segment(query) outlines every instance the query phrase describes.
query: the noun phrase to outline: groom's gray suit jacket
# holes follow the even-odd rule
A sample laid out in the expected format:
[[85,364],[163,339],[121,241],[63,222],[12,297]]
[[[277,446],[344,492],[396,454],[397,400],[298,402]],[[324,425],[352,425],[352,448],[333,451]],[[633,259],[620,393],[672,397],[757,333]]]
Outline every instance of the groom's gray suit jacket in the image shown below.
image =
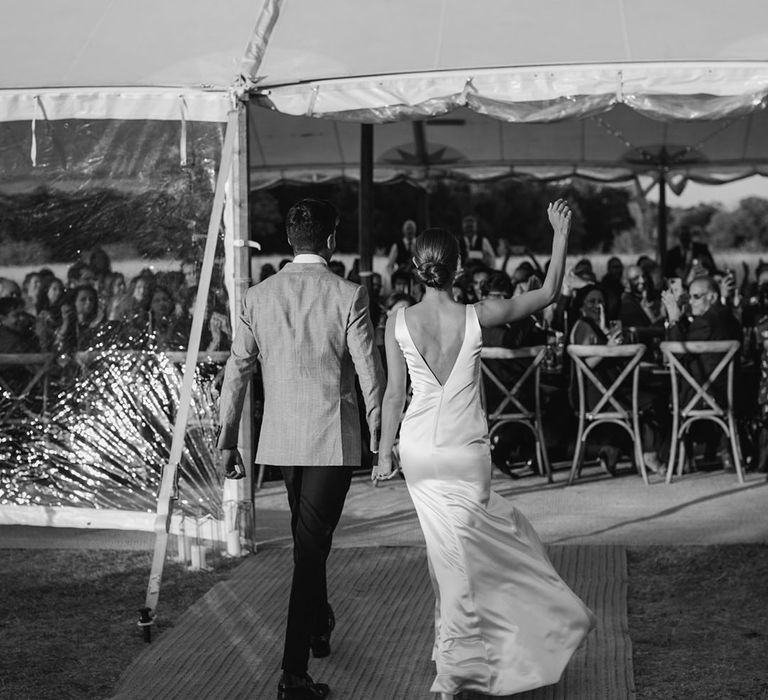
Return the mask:
[[378,431],[384,378],[379,355],[375,344],[365,288],[339,277],[321,263],[289,263],[279,272],[248,290],[225,371],[220,400],[220,450],[237,446],[239,419],[247,384],[258,362],[264,385],[264,412],[256,457],[257,463],[281,466],[359,466],[361,455],[360,423],[355,386],[355,372],[359,378],[369,427]]

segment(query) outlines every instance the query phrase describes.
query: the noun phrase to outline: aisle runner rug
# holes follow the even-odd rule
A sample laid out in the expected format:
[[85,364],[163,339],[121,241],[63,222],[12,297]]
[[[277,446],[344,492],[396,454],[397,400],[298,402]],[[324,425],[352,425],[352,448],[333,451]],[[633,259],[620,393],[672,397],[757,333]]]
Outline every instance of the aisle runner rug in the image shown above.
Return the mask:
[[[175,626],[159,635],[127,669],[117,685],[116,700],[199,700],[269,700],[276,697],[292,561],[288,548],[262,551],[242,562],[229,580],[218,584],[180,618]],[[366,547],[334,550],[329,561],[329,590],[338,623],[332,639],[333,654],[330,658],[310,661],[310,675],[332,686],[331,700],[433,700],[429,690],[435,671],[431,662],[433,599],[423,547]],[[627,567],[623,546],[561,546],[548,548],[554,565],[567,582],[597,615],[598,627],[574,656],[559,684],[513,697],[517,700],[632,700],[635,696],[626,611]],[[484,697],[472,694],[472,700]]]

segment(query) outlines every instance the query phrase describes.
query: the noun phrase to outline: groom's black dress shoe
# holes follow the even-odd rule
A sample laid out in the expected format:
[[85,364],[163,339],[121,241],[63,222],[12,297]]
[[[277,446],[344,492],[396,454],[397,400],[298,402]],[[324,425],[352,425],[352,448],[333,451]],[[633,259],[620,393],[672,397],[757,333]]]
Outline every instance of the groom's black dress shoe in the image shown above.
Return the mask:
[[323,683],[315,683],[307,673],[300,676],[285,673],[284,672],[278,685],[278,692],[277,696],[278,700],[322,700],[328,697],[330,693],[330,689],[328,685]]
[[310,647],[314,658],[324,658],[329,656],[331,652],[330,641],[331,633],[335,626],[335,617],[332,608],[328,604],[328,629],[326,633],[311,636],[310,641]]

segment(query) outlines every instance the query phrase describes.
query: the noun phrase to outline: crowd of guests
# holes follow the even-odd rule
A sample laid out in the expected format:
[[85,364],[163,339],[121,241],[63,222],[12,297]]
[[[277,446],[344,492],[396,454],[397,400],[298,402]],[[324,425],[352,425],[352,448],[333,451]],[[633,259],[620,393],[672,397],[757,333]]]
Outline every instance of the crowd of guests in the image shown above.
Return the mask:
[[[178,271],[156,272],[147,268],[128,281],[122,273],[112,270],[110,258],[103,249],[94,249],[87,261],[80,260],[69,266],[65,279],[59,279],[48,267],[30,272],[20,281],[0,277],[0,354],[55,353],[60,356],[72,356],[81,351],[108,349],[179,351],[187,348],[198,284],[199,270],[197,262],[183,262]],[[208,301],[201,348],[208,351],[229,350],[232,335],[226,291],[222,288],[212,290]],[[0,378],[17,385],[28,369],[16,367],[0,367]]]
[[[719,270],[709,249],[686,227],[678,232],[679,244],[667,252],[665,268],[645,254],[627,266],[617,257],[609,258],[604,274],[599,279],[588,256],[568,270],[559,300],[535,316],[500,328],[483,329],[484,345],[511,348],[527,347],[563,339],[566,343],[589,344],[645,343],[649,360],[660,362],[659,344],[663,340],[740,340],[740,371],[755,371],[757,381],[737,384],[755,388],[740,392],[738,410],[756,426],[754,441],[761,443],[755,465],[764,472],[768,466],[768,358],[768,263],[760,263],[753,273],[745,264],[738,285],[735,270]],[[96,248],[87,260],[72,264],[62,280],[46,267],[29,273],[20,281],[0,278],[0,355],[50,351],[62,355],[100,348],[170,351],[187,348],[200,271],[195,261],[183,262],[178,271],[158,273],[145,269],[129,280],[113,269],[105,251]],[[547,268],[532,255],[513,263],[510,248],[502,239],[496,251],[487,236],[479,234],[475,216],[464,217],[458,239],[463,260],[453,282],[453,299],[466,304],[493,297],[509,298],[540,286]],[[420,300],[423,290],[413,275],[411,250],[418,231],[414,220],[402,225],[402,237],[390,249],[387,262],[388,292],[380,273],[369,274],[371,314],[383,360],[384,329],[389,315]],[[668,450],[669,388],[644,381],[640,397],[645,466],[654,471],[661,470]],[[220,287],[209,294],[201,350],[229,350],[232,335],[226,292]],[[608,431],[599,448],[599,459],[607,471],[613,472],[621,451],[620,441]],[[341,276],[361,283],[358,259],[347,270],[341,261],[331,260],[330,267]],[[729,468],[728,451],[722,441],[706,445]],[[608,381],[615,370],[606,360],[593,369]],[[0,378],[13,382],[19,368],[0,367]],[[278,271],[270,264],[262,265],[259,282]],[[713,368],[694,367],[701,380]],[[724,393],[722,374],[712,391]],[[571,381],[570,402],[575,405],[574,387]]]
[[[744,265],[738,285],[735,270],[719,269],[706,244],[695,240],[694,232],[684,227],[678,231],[679,244],[667,252],[665,267],[645,254],[626,266],[619,257],[609,258],[604,274],[598,278],[589,257],[582,258],[567,273],[559,300],[536,316],[501,328],[483,329],[484,345],[514,348],[545,344],[555,336],[567,343],[605,345],[633,342],[647,345],[646,360],[661,365],[660,343],[664,340],[736,340],[742,343],[737,372],[754,372],[756,380],[747,384],[756,390],[740,390],[736,407],[744,425],[750,422],[755,429],[742,436],[743,442],[755,442],[753,466],[765,472],[768,468],[768,364],[764,343],[768,344],[768,263],[760,263],[754,272]],[[463,260],[453,282],[454,300],[469,304],[490,297],[510,298],[540,285],[547,269],[534,256],[510,266],[511,255],[505,245],[496,256],[487,237],[478,235],[475,217],[466,217],[462,223],[462,235],[458,236]],[[411,219],[403,223],[401,239],[390,248],[387,264],[389,291],[383,296],[382,276],[374,272],[370,277],[371,312],[383,358],[384,329],[388,315],[417,302],[424,291],[413,276],[411,249],[418,229]],[[670,391],[663,379],[644,378],[639,397],[645,462],[648,469],[658,473],[665,468],[669,450]],[[613,474],[626,436],[608,427],[593,434],[599,444],[598,457],[605,470]],[[703,444],[703,461],[733,468],[726,442],[712,429],[693,433]],[[595,363],[593,370],[609,384],[619,369],[609,360]],[[706,380],[714,365],[706,359],[692,364],[690,370],[699,381]],[[564,371],[572,413],[577,403],[572,373],[566,361]],[[359,283],[357,263],[347,273],[342,263],[332,263],[337,273]],[[726,376],[722,373],[711,389],[716,396],[724,397]],[[757,449],[757,442],[764,442],[764,449]]]

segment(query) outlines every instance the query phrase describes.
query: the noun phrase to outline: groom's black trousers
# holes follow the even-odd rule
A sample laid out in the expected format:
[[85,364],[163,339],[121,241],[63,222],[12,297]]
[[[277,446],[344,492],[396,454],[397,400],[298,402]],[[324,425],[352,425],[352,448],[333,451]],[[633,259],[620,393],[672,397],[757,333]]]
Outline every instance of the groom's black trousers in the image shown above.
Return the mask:
[[352,476],[352,467],[316,466],[298,467],[281,467],[291,511],[291,524],[294,546],[294,567],[289,604],[282,669],[292,674],[301,674],[307,671],[311,636],[328,632],[328,608],[326,574],[326,561],[331,548],[333,532],[339,521]]

